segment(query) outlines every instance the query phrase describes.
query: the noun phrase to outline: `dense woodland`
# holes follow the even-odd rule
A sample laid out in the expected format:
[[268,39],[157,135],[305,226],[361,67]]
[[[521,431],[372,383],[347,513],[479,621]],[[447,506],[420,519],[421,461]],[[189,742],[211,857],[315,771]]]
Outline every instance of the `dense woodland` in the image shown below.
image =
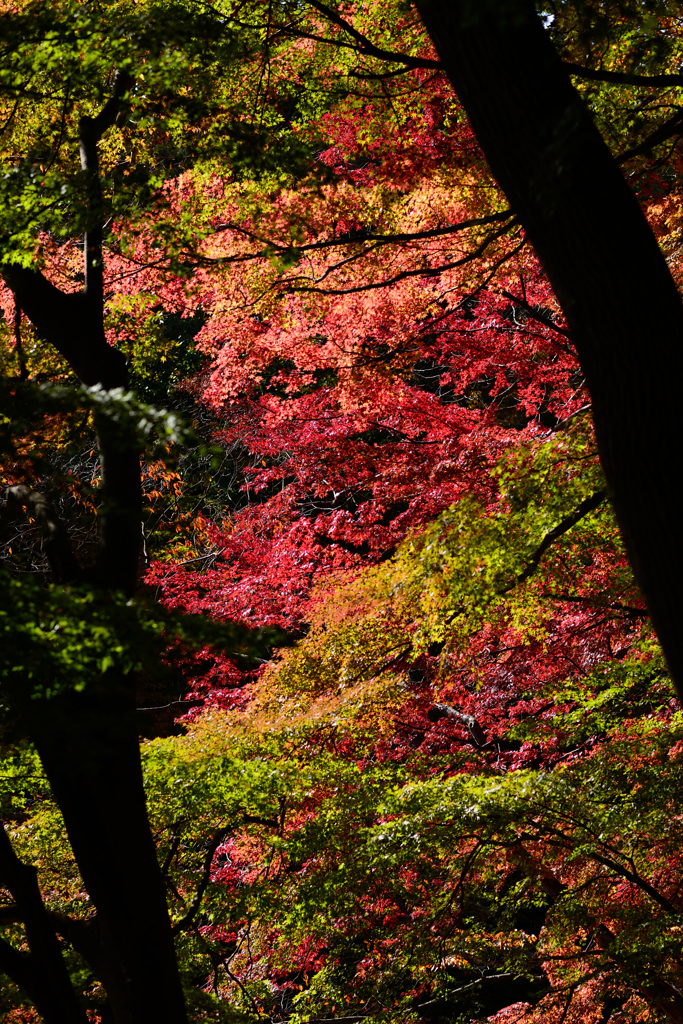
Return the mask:
[[366,1020],[396,1024],[683,1024],[683,550],[679,497],[683,331],[683,15],[669,0],[5,0],[0,3],[0,761],[0,1019],[7,1024],[359,1024]]

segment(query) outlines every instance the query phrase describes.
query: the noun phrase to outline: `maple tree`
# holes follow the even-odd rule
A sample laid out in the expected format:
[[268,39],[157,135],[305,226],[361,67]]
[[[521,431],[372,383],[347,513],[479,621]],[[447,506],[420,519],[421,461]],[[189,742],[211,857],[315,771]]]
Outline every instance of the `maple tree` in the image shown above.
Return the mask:
[[[349,10],[312,3],[305,18],[290,5],[134,8],[26,7],[10,44],[6,88],[9,139],[23,144],[13,104],[36,103],[40,142],[7,176],[6,294],[8,389],[7,480],[45,535],[44,550],[57,583],[49,586],[29,526],[13,541],[3,624],[22,636],[23,663],[10,644],[2,668],[12,716],[4,766],[9,844],[3,845],[4,969],[47,1019],[185,1019],[164,903],[168,899],[185,995],[195,1019],[525,1018],[562,1020],[681,1019],[677,811],[680,723],[666,671],[611,513],[590,423],[585,355],[514,215],[536,240],[516,193],[509,211],[418,20],[399,5]],[[651,15],[615,6],[613,22],[589,6],[554,10],[553,34],[578,75],[586,46],[602,80],[631,88],[615,114],[608,87],[587,92],[594,115],[616,149],[627,147],[642,206],[677,275],[679,188],[676,149],[652,163],[647,150],[677,136],[654,99],[636,101],[642,122],[629,120],[633,89],[677,89],[678,22],[665,4]],[[154,851],[140,781],[134,698],[173,669],[195,718],[185,733],[148,743],[143,757]],[[242,625],[211,628],[213,621],[287,627],[306,635],[261,672],[245,671],[235,651],[265,653]],[[193,450],[172,418],[112,386],[125,383],[123,352],[142,397],[189,411],[208,443]],[[146,524],[147,585],[168,607],[203,614],[201,625],[128,597],[144,569],[138,554],[141,516]],[[88,391],[44,351],[46,339],[66,358]],[[63,381],[62,392],[35,389],[41,374]],[[87,486],[98,472],[84,443],[104,460],[100,488]],[[76,240],[86,231],[85,293]],[[185,450],[175,468],[166,465],[170,441]],[[423,10],[438,49],[448,40]],[[634,33],[620,31],[620,18],[637,15]],[[153,435],[142,477],[136,460]],[[69,514],[69,532],[55,514],[56,501]],[[86,167],[73,164],[79,133]],[[116,977],[122,953],[133,979]],[[92,138],[107,124],[96,159]],[[36,584],[17,573],[39,568]],[[647,39],[660,41],[648,65]]]
[[[21,437],[18,451],[9,445],[9,499],[24,506],[46,536],[44,550],[56,582],[50,587],[8,580],[2,624],[9,643],[2,665],[6,699],[23,732],[35,745],[68,829],[69,840],[97,915],[88,919],[51,918],[40,896],[34,870],[21,864],[2,831],[2,883],[13,898],[5,913],[26,928],[27,956],[5,941],[0,948],[3,971],[26,991],[46,1021],[86,1020],[56,939],[58,930],[104,982],[113,1019],[183,1021],[186,1015],[156,851],[148,825],[139,759],[135,676],[149,660],[166,625],[128,604],[139,574],[141,495],[139,447],[146,432],[173,439],[175,421],[136,400],[124,390],[128,380],[125,356],[106,340],[103,241],[113,218],[127,215],[129,226],[164,177],[145,164],[206,113],[206,63],[236,54],[234,33],[218,33],[215,46],[206,50],[206,39],[215,38],[213,17],[173,5],[155,9],[165,30],[149,22],[153,7],[140,12],[124,4],[96,13],[78,4],[25,5],[3,12],[5,156],[2,272],[20,331],[23,312],[39,336],[62,357],[62,372],[70,370],[66,394],[42,389],[26,378],[26,363],[9,392],[8,428],[46,413],[87,412],[98,451],[97,536],[79,558],[70,547],[68,533],[44,489],[34,487],[35,474],[50,468]],[[193,98],[182,104],[188,64],[195,66]],[[132,174],[125,146],[145,148]],[[163,98],[171,89],[176,97],[174,118],[164,111]],[[158,116],[168,133],[154,152]],[[146,93],[136,96],[132,66],[145,84]],[[83,271],[78,264],[75,241],[83,234]],[[35,249],[40,239],[45,249],[41,260]],[[18,653],[10,637],[22,639]]]

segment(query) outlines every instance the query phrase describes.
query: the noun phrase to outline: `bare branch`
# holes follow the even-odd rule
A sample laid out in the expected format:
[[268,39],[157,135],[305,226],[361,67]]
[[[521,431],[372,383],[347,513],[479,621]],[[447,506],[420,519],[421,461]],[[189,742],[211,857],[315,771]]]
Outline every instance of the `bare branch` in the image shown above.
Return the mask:
[[571,339],[571,332],[568,330],[557,325],[550,316],[541,312],[535,308],[525,299],[521,298],[506,290],[501,293],[524,310],[530,318],[544,325],[566,337]]
[[82,574],[81,567],[73,553],[67,529],[59,517],[44,493],[31,488],[23,483],[9,487],[7,491],[8,502],[24,507],[36,521],[41,529],[45,554],[57,581],[61,583],[78,580]]
[[457,711],[456,709],[446,704],[436,703],[427,713],[427,717],[431,722],[435,723],[444,718],[453,718],[467,727],[470,733],[474,746],[481,749],[487,745],[487,737],[483,729],[474,716]]
[[[294,284],[297,278],[290,278],[283,283],[293,292],[299,292],[334,295],[354,294],[391,286],[409,278],[418,277],[437,277],[446,271],[460,267],[479,258],[491,244],[501,237],[515,224],[514,220],[497,231],[487,236],[478,247],[460,259],[435,267],[417,268],[413,270],[403,271],[394,276],[378,282],[346,288],[333,288],[327,289],[305,284],[300,285]],[[524,241],[510,253],[505,255],[504,260],[511,258],[523,248]]]
[[[447,236],[473,227],[484,226],[498,222],[509,221],[511,227],[514,222],[514,215],[510,209],[500,212],[422,231],[395,233],[378,233],[362,230],[338,237],[307,243],[301,245],[276,243],[239,225],[229,223],[219,224],[215,229],[216,233],[225,230],[233,230],[267,247],[254,253],[238,254],[234,256],[210,258],[198,253],[192,252],[192,258],[211,265],[239,263],[284,254],[309,252],[349,245],[357,245],[366,242],[376,242],[380,244],[391,244],[416,241]],[[146,268],[156,264],[140,264]]]
[[592,410],[592,403],[586,403],[559,422],[553,427],[551,432],[557,432],[564,429],[576,418],[588,411]]
[[205,703],[204,700],[178,700],[162,706],[150,707],[140,707],[136,708],[136,711],[141,712],[150,712],[167,710],[176,707],[189,709],[194,707],[201,706]]

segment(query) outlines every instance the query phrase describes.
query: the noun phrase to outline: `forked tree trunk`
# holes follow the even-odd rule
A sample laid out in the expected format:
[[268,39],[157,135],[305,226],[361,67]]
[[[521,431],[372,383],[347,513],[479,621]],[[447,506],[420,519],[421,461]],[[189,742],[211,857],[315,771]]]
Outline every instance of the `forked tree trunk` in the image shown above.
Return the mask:
[[149,826],[140,764],[134,693],[127,680],[110,678],[99,694],[70,693],[45,704],[42,715],[29,718],[33,737],[54,795],[65,820],[70,842],[86,888],[98,913],[90,928],[84,929],[73,944],[86,957],[107,992],[111,1017],[118,1024],[186,1024],[187,1020],[166,905],[164,887]]
[[683,535],[680,522],[680,472],[683,443],[681,390],[683,378],[683,307],[665,260],[635,198],[571,82],[531,2],[517,0],[416,0],[418,9],[494,175],[504,191],[546,271],[571,330],[591,396],[600,457],[634,574],[643,594],[679,693],[683,696]]
[[[134,682],[111,671],[103,675],[101,684],[36,702],[19,693],[14,697],[39,755],[65,822],[73,852],[96,911],[96,919],[86,924],[68,920],[54,924],[89,961],[105,988],[114,1024],[186,1024],[187,1019],[162,879],[146,812],[135,711]],[[98,145],[105,131],[123,114],[132,80],[128,72],[116,72],[109,99],[96,117],[82,117],[79,126],[80,149],[90,223],[85,238],[85,290],[80,293],[62,293],[40,271],[10,264],[0,268],[18,303],[44,339],[66,358],[82,384],[107,391],[128,386],[124,355],[107,345],[104,328],[103,227],[104,208],[99,170]],[[95,566],[82,572],[75,561],[61,584],[87,579],[105,601],[112,590],[133,594],[137,581],[141,518],[140,466],[134,427],[103,411],[95,416],[101,469],[98,554]],[[64,979],[56,967],[50,993],[39,993],[56,1006]],[[39,965],[46,957],[29,935],[32,963]],[[4,951],[18,984],[23,982],[10,949]]]
[[[115,1024],[186,1024],[187,1018],[161,875],[147,817],[141,767],[133,680],[108,672],[99,685],[34,702],[18,692],[13,698],[40,756],[48,780],[63,815],[73,852],[97,915],[84,929],[75,922],[54,925],[88,961],[107,992],[111,1017]],[[75,575],[90,582],[106,602],[108,592],[119,590],[132,595],[136,585],[140,531],[141,490],[139,456],[133,430],[101,413],[97,426],[102,478],[99,524],[100,545],[95,566]],[[98,384],[107,390],[127,385],[125,359],[105,342],[101,305],[82,294],[63,294],[36,271],[8,266],[2,270],[20,305],[47,341],[66,357],[84,385]],[[45,1006],[57,999],[57,990],[44,996]],[[30,946],[38,964],[42,954]]]

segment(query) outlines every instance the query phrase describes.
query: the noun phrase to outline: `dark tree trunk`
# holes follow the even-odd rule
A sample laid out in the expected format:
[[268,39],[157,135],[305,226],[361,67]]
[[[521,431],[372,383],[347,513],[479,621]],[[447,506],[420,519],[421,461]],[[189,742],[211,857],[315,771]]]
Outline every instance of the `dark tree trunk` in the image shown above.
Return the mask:
[[131,682],[114,677],[97,694],[70,693],[43,706],[44,716],[32,715],[32,735],[68,831],[69,839],[87,890],[98,912],[89,933],[77,946],[105,987],[113,1019],[119,1024],[186,1024],[186,1015],[167,910],[164,887],[149,826],[140,764],[134,693]]
[[0,885],[11,893],[15,901],[16,919],[23,923],[30,953],[20,953],[4,940],[0,940],[0,971],[5,971],[31,998],[46,1024],[87,1024],[86,1013],[79,1003],[70,981],[53,924],[43,903],[39,888],[36,868],[19,862],[3,827],[0,823]]
[[[28,699],[18,691],[13,698],[37,750],[64,819],[75,858],[97,914],[90,922],[58,921],[43,908],[37,884],[16,896],[19,916],[27,930],[32,958],[28,961],[9,945],[0,945],[0,964],[34,1000],[45,1021],[75,1021],[79,1010],[62,961],[55,930],[66,936],[91,965],[107,991],[110,1011],[116,1024],[186,1024],[186,1012],[161,875],[147,817],[136,720],[134,680],[108,672],[99,686],[58,695],[47,701]],[[90,221],[84,246],[86,289],[81,293],[62,293],[40,271],[10,264],[0,268],[19,308],[29,317],[44,340],[55,348],[69,363],[82,384],[108,391],[128,385],[125,357],[107,344],[105,335],[102,242],[104,209],[98,162],[98,144],[103,134],[124,111],[130,75],[116,73],[110,98],[96,117],[83,117],[79,123],[81,162],[86,182],[86,204]],[[101,469],[100,506],[98,510],[99,549],[95,567],[83,570],[71,553],[67,536],[42,495],[25,486],[12,489],[15,500],[28,506],[53,535],[50,563],[59,583],[87,580],[106,602],[112,590],[132,595],[137,582],[141,524],[141,487],[139,455],[134,426],[108,411],[105,403],[95,415]],[[11,848],[5,850],[6,871],[29,881],[33,868],[13,862]]]
[[680,391],[683,378],[683,306],[664,259],[637,202],[571,82],[532,4],[523,0],[487,4],[473,0],[416,0],[418,9],[491,168],[543,264],[569,324],[590,392],[601,460],[635,577],[641,588],[679,693],[683,695],[683,538],[680,526],[679,470],[683,440]]
[[[46,702],[17,699],[17,706],[34,741],[65,823],[74,854],[97,915],[84,929],[65,928],[53,921],[53,928],[70,938],[104,985],[115,1024],[186,1024],[187,1019],[162,881],[146,812],[135,710],[134,681],[109,674],[98,692],[72,692]],[[99,526],[100,547],[95,567],[69,577],[86,579],[105,595],[115,589],[132,595],[137,580],[141,498],[139,456],[133,430],[102,412],[96,418],[102,474]],[[101,306],[84,294],[64,295],[36,271],[6,266],[2,271],[22,307],[45,339],[67,358],[83,384],[105,388],[125,387],[127,376],[124,358],[105,343]],[[61,1019],[53,990],[37,989],[19,981],[30,996],[41,995],[40,1012],[46,1021]],[[7,962],[17,979],[21,964]],[[37,953],[38,974],[43,953]]]
[[[46,702],[17,699],[18,708],[35,743],[56,800],[63,815],[73,852],[97,914],[76,948],[84,955],[105,987],[115,1024],[185,1024],[187,1019],[160,871],[147,817],[135,713],[134,680],[109,674],[98,691],[70,692]],[[134,591],[138,569],[141,493],[139,456],[132,429],[105,414],[96,416],[102,477],[99,523],[100,549],[95,567],[80,574],[106,595],[111,590]],[[109,389],[126,385],[126,365],[121,355],[106,344],[101,317],[83,295],[64,295],[36,271],[5,267],[5,276],[23,309],[47,341],[67,357],[83,383]]]

